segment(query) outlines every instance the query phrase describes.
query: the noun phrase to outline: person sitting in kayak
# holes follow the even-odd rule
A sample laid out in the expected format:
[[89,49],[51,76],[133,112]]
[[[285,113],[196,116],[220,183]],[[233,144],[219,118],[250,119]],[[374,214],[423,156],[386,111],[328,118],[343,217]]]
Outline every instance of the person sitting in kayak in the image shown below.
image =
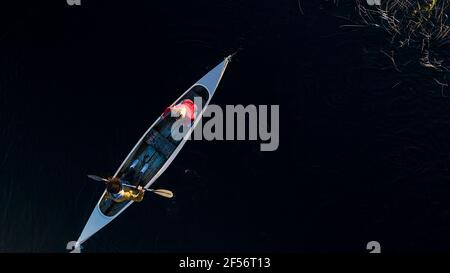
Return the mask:
[[191,123],[195,120],[197,108],[194,102],[190,99],[185,99],[180,103],[176,105],[168,107],[166,109],[163,114],[164,118],[165,117],[169,115],[172,117],[181,118],[185,119]]
[[[195,119],[196,115],[197,108],[194,102],[190,99],[185,99],[180,103],[176,105],[167,107],[162,115],[164,118],[168,116],[177,118],[178,119],[182,119],[182,124],[188,127],[190,127]],[[134,179],[137,174],[141,177],[145,174],[149,167],[149,163],[151,156],[146,155],[141,159],[137,158],[132,162],[127,171],[123,174],[121,178],[125,180],[130,180]],[[170,133],[172,123],[167,123],[165,127],[161,127],[162,131],[166,131]],[[143,164],[138,174],[136,167],[141,164]]]
[[123,189],[122,182],[119,178],[113,177],[106,179],[109,181],[106,183],[107,195],[107,199],[111,199],[115,202],[120,203],[127,201],[142,202],[145,192],[145,188],[144,190],[140,185],[137,189],[127,188]]

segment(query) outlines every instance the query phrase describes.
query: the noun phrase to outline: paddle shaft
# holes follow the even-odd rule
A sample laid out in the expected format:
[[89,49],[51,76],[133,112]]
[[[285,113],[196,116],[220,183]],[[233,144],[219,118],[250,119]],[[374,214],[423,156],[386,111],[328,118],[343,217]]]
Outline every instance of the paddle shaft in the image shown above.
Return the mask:
[[[156,194],[169,198],[171,198],[173,197],[173,193],[171,191],[162,189],[152,189],[142,188],[143,190],[155,193]],[[109,182],[108,180],[99,176],[93,175],[88,175],[88,177],[94,180],[98,181]],[[122,185],[128,187],[136,189],[139,187],[125,183],[123,183],[123,180],[120,180]]]
[[[139,187],[136,186],[124,183],[122,183],[122,185],[128,187],[137,189]],[[148,191],[153,191],[153,189],[148,189],[143,187],[142,189]]]

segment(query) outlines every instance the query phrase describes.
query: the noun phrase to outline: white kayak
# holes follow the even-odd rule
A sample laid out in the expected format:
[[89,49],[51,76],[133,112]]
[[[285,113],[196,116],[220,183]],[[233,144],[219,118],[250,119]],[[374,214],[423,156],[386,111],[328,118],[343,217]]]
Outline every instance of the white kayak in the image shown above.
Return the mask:
[[[171,106],[175,105],[186,99],[190,99],[197,104],[199,103],[198,97],[202,97],[201,105],[196,105],[197,109],[201,109],[197,114],[189,130],[185,130],[181,136],[172,137],[171,130],[174,119],[161,116],[154,122],[137,143],[120,166],[114,176],[125,180],[134,186],[141,185],[148,189],[168,167],[182,148],[201,118],[217,88],[220,81],[228,65],[231,60],[231,56],[228,57],[198,81],[179,97]],[[74,246],[78,251],[83,243],[125,211],[133,202],[129,201],[118,203],[106,198],[106,190],[98,202]]]

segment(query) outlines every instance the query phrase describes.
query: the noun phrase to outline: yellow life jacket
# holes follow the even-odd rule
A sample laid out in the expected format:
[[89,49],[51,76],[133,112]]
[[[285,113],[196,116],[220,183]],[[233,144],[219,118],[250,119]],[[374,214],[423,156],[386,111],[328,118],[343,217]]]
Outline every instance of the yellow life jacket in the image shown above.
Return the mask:
[[111,199],[115,202],[119,203],[127,201],[141,202],[143,199],[145,191],[140,191],[136,189],[129,188],[125,188],[120,191],[120,192],[116,194],[112,194],[107,191],[107,199]]

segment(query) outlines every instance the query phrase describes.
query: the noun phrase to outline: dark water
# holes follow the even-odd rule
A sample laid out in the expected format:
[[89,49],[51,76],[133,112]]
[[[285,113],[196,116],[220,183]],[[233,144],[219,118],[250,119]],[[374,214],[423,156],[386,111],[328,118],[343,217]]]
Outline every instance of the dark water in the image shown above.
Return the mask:
[[223,58],[237,49],[242,49],[229,68],[212,102],[219,105],[233,104],[280,105],[280,148],[275,152],[259,152],[259,142],[234,141],[230,142],[190,141],[155,185],[175,191],[177,197],[172,201],[148,195],[144,202],[134,205],[84,245],[87,252],[229,252],[240,251],[301,252],[365,252],[367,241],[380,241],[384,252],[445,251],[450,250],[449,170],[450,100],[439,91],[420,88],[416,85],[393,88],[396,79],[384,80],[385,73],[368,68],[367,46],[380,41],[359,31],[346,31],[338,26],[349,22],[334,16],[337,8],[326,1],[302,1],[305,15],[300,12],[297,1],[202,1],[82,1],[82,7],[69,7],[62,1],[10,5],[2,4],[0,20],[0,186],[0,252],[64,252],[67,241],[76,240],[102,191],[102,186],[86,179],[87,174],[111,175],[139,138],[166,106]]

